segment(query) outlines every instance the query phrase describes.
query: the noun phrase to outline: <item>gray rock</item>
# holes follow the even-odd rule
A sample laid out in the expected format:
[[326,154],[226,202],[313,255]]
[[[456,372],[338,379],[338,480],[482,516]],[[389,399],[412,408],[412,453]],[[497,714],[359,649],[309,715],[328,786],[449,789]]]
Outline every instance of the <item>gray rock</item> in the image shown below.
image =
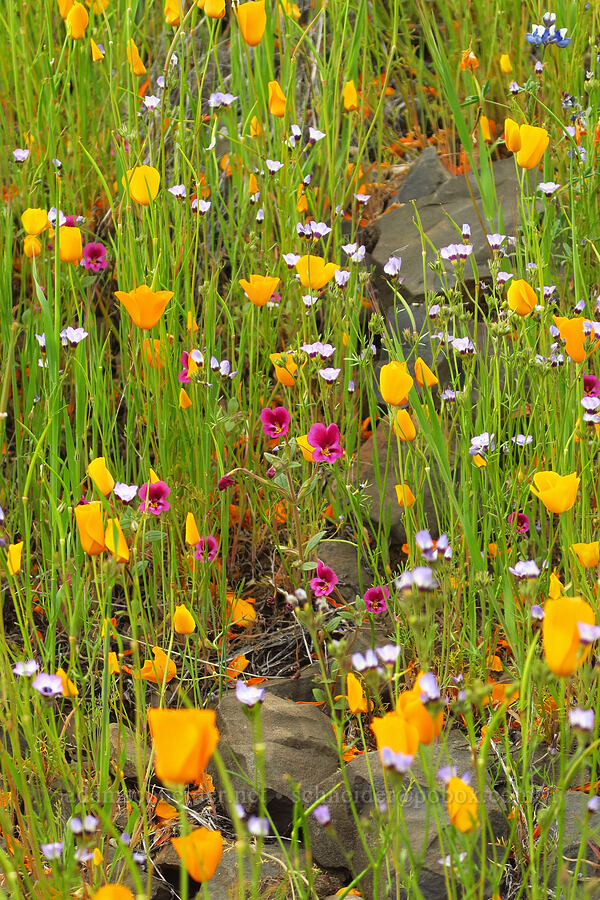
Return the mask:
[[391,199],[390,203],[408,203],[412,201],[434,193],[451,178],[448,172],[441,163],[435,147],[429,146],[423,150],[408,171],[399,189]]
[[[398,455],[396,437],[386,423],[380,423],[376,428],[374,435],[360,447],[360,456],[358,468],[358,481],[364,486],[363,490],[370,502],[369,516],[376,525],[382,524],[384,532],[400,543],[404,543],[406,539],[405,519],[407,512],[405,508],[399,506],[396,493],[395,486],[400,481],[396,471]],[[430,527],[435,531],[438,524],[432,490],[427,480],[419,492],[414,485],[410,485],[417,498],[417,504],[413,507],[420,527]],[[435,489],[435,467],[433,461],[431,462],[433,484]],[[408,476],[405,480],[410,483]]]
[[[431,807],[437,805],[442,821],[447,820],[444,787],[430,789],[421,767],[416,763],[411,780],[407,780],[402,802],[402,809],[406,826],[406,836],[417,867],[411,874],[425,897],[445,899],[447,895],[443,869],[438,860],[443,856]],[[327,866],[344,859],[355,876],[369,865],[369,856],[361,840],[341,774],[337,772],[322,782],[318,789],[324,793],[334,788],[327,800],[332,820],[330,828],[323,828],[314,821],[310,821],[311,840],[314,858],[320,865]],[[377,805],[387,797],[378,752],[373,751],[352,760],[345,768],[355,809],[361,821],[367,847],[376,856],[381,843],[381,829],[373,818]],[[430,758],[427,767],[429,772],[434,772],[442,765],[451,764],[456,766],[461,774],[469,767],[471,752],[465,738],[456,732],[449,735],[445,746],[424,748]],[[506,833],[506,820],[492,791],[486,788],[482,801],[490,821],[492,834],[488,834],[487,852],[490,859],[496,856],[495,840]],[[361,880],[359,887],[366,899],[375,898],[372,871]],[[375,899],[386,896],[381,878]],[[403,882],[403,896],[413,896],[408,882]]]
[[[564,813],[560,846],[549,844],[547,857],[555,860],[549,880],[549,887],[564,886],[565,891],[576,883],[578,887],[577,896],[588,898],[600,898],[600,819],[597,814],[590,815],[587,811],[588,792],[571,791],[564,793]],[[554,822],[551,834],[557,841],[559,836],[558,822]],[[584,823],[587,823],[587,837],[584,847],[581,846]],[[558,869],[558,855],[560,851],[562,855],[560,873]],[[550,864],[546,858],[546,870]],[[578,860],[581,855],[581,859],[578,865]]]
[[[471,259],[476,263],[480,278],[488,274],[487,262],[491,257],[485,234],[500,230],[498,222],[487,221],[474,174],[470,174],[469,180],[477,208],[476,212],[466,178],[462,176],[445,179],[431,192],[425,195],[415,193],[416,206],[424,233],[438,250],[447,244],[460,242],[460,228],[465,221],[471,225],[471,239],[474,249]],[[398,289],[407,297],[423,295],[426,289],[433,290],[442,287],[436,273],[427,270],[427,285],[423,276],[423,249],[427,264],[435,259],[435,253],[426,241],[424,248],[415,223],[415,211],[412,203],[405,202],[403,206],[393,209],[379,220],[380,237],[371,255],[379,280],[377,285],[383,307],[391,305],[391,295],[382,269],[391,255],[402,256],[402,277],[406,280]],[[519,189],[513,158],[497,160],[493,165],[498,209],[503,215],[502,233],[515,235],[518,222],[518,203]],[[440,164],[431,152],[425,157],[426,150],[416,164],[421,170],[432,169],[431,173],[415,173],[415,181],[420,185],[438,181]],[[401,196],[409,199],[411,176],[410,172],[398,194],[409,184],[409,189]],[[471,262],[467,261],[465,271],[471,279]],[[480,219],[484,225],[485,231],[481,228]],[[446,269],[451,272],[451,264]]]
[[306,702],[314,700],[313,689],[319,686],[320,671],[318,665],[314,664],[305,667],[296,676],[267,679],[265,683],[261,685],[267,692],[283,699],[295,702]]
[[110,758],[115,767],[123,771],[125,779],[138,779],[138,775],[143,778],[150,760],[151,750],[150,743],[138,738],[125,726],[121,727],[118,723],[110,723],[109,731]]
[[347,540],[334,539],[322,541],[318,547],[318,556],[324,563],[332,568],[339,578],[337,588],[346,602],[353,602],[357,594],[362,595],[367,588],[371,586],[373,574],[370,568],[365,564],[360,556],[360,548],[356,545]]
[[[280,835],[288,834],[293,818],[294,793],[289,780],[301,785],[300,792],[305,805],[310,805],[319,795],[315,793],[316,782],[336,771],[338,760],[330,720],[319,708],[308,705],[300,705],[267,692],[261,711],[262,734],[264,747],[265,803]],[[229,772],[236,798],[248,813],[255,811],[257,805],[255,757],[252,724],[244,709],[233,694],[222,699],[217,710],[217,724],[220,731],[219,751]],[[225,803],[224,787],[212,762],[209,769],[221,802]]]

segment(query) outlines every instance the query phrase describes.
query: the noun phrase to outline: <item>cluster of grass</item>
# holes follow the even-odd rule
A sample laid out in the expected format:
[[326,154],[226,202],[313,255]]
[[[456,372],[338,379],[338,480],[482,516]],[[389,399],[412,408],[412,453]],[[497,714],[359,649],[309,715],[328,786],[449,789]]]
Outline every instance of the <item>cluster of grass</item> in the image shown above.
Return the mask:
[[[596,803],[599,696],[595,652],[598,600],[599,280],[598,276],[599,12],[594,2],[559,0],[555,26],[537,3],[484,0],[456,13],[455,3],[412,0],[267,0],[233,8],[216,0],[117,0],[6,2],[0,12],[3,229],[0,298],[1,585],[0,892],[9,897],[129,897],[116,884],[151,897],[155,833],[194,836],[196,821],[187,814],[193,777],[166,758],[182,751],[153,729],[158,771],[146,761],[147,708],[209,710],[241,681],[260,690],[273,674],[260,639],[289,629],[284,673],[316,660],[322,676],[318,697],[332,720],[342,773],[350,756],[376,749],[383,755],[393,814],[376,816],[382,847],[391,848],[392,865],[374,851],[364,879],[350,877],[341,895],[376,884],[382,896],[418,896],[418,860],[405,861],[401,796],[408,778],[396,771],[418,754],[431,787],[435,780],[428,744],[462,730],[478,762],[472,788],[454,775],[434,816],[448,860],[441,868],[451,897],[547,897],[554,882],[565,898],[577,894]],[[434,267],[445,288],[425,292],[429,316],[421,334],[403,340],[387,327],[361,247],[392,193],[399,168],[432,143],[452,171],[479,189],[490,232],[504,230],[494,186],[494,160],[514,153],[519,182],[517,234],[491,245],[489,270],[440,252]],[[374,525],[359,473],[371,431],[388,437],[382,477],[399,487],[407,544],[392,545],[384,504]],[[365,623],[399,648],[383,675],[362,667],[341,636]],[[218,812],[255,868],[248,886],[240,879],[237,896],[260,897],[258,854],[266,838],[233,807]],[[318,564],[324,539],[353,547],[365,596],[342,597],[336,574]],[[562,858],[564,802],[575,785],[589,794],[589,811],[569,873]],[[492,759],[504,775],[499,799],[507,822],[494,864],[485,864],[490,811],[482,801]],[[206,897],[219,848],[196,838],[196,850],[184,850],[178,896],[189,898],[202,871]],[[542,792],[534,786],[534,757],[542,745],[556,756]],[[315,896],[312,875],[296,870],[289,856],[293,896]],[[120,770],[118,747],[134,734],[136,779]],[[186,729],[206,750],[215,734],[204,720]],[[322,799],[297,815],[292,834],[297,838]],[[231,800],[235,800],[217,747],[213,755]],[[207,790],[205,824],[216,826],[215,806]],[[157,795],[173,804],[161,820],[155,813]],[[437,362],[448,362],[450,381],[441,385]],[[401,286],[390,274],[389,285],[402,306]],[[432,340],[432,368],[419,359]],[[249,713],[260,735],[260,703]]]

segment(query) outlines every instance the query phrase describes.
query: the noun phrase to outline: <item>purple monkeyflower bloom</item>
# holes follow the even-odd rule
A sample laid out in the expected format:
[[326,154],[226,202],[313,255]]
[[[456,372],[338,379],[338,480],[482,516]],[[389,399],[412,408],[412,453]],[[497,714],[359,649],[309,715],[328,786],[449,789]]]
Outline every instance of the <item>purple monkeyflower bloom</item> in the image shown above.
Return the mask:
[[423,529],[418,531],[415,535],[415,542],[418,548],[422,551],[430,550],[433,549],[434,543],[430,533],[427,529]]
[[577,623],[581,644],[591,644],[600,638],[600,627],[595,625],[589,625],[582,622]]
[[327,426],[322,423],[316,423],[308,430],[307,439],[309,445],[314,448],[312,455],[313,460],[317,462],[327,462],[332,463],[342,456],[343,452],[340,443],[340,432],[337,425],[331,424]]
[[134,484],[132,486],[125,483],[117,482],[113,489],[113,493],[123,502],[128,503],[132,501],[136,495],[138,490],[138,486]]
[[88,332],[81,327],[75,328],[68,326],[60,332],[59,336],[63,346],[67,346],[67,344],[74,349],[83,340],[88,336]]
[[219,540],[211,534],[205,537],[201,537],[199,542],[195,545],[196,547],[194,555],[196,559],[197,559],[204,563],[206,562],[210,563],[216,558],[219,548]]
[[440,255],[442,259],[447,260],[453,263],[457,262],[459,258],[459,248],[457,244],[451,244],[447,246],[440,249]]
[[40,849],[45,858],[49,860],[56,860],[62,855],[63,849],[63,841],[55,841],[57,842],[52,842],[40,844]]
[[273,409],[269,408],[263,409],[260,415],[264,434],[271,438],[277,438],[285,436],[289,429],[291,418],[289,411],[284,406],[278,406]]
[[277,160],[272,160],[267,158],[266,163],[269,174],[276,174],[285,164]]
[[317,561],[316,576],[311,579],[310,586],[316,597],[327,596],[339,581],[338,577],[331,567],[327,566],[320,560]]
[[385,746],[381,752],[381,758],[384,768],[391,769],[400,775],[404,775],[408,773],[415,757],[400,752],[396,753],[389,747]]
[[531,608],[530,612],[531,618],[535,621],[542,621],[545,615],[544,611],[540,605],[534,604]]
[[533,435],[525,435],[520,433],[521,434],[511,437],[511,441],[521,448],[525,447],[533,442]]
[[540,571],[535,561],[533,560],[518,560],[514,567],[509,566],[509,571],[519,580],[534,578],[536,578],[540,575]]
[[329,807],[325,804],[321,804],[313,810],[313,815],[318,824],[324,827],[328,826],[331,822],[331,815]]
[[229,107],[238,98],[230,93],[217,91],[210,94],[208,101],[209,108],[218,109],[222,107]]
[[385,586],[375,586],[370,588],[365,592],[364,597],[365,604],[368,611],[375,614],[384,613],[387,609],[387,601],[390,596],[390,590]]
[[457,776],[457,771],[456,767],[452,766],[443,766],[436,772],[436,777],[445,784],[448,784],[451,779],[452,778]]
[[327,367],[322,369],[318,370],[318,375],[326,382],[330,384],[334,383],[338,378],[341,372],[341,368]]
[[456,402],[456,394],[454,390],[450,389],[445,389],[440,395],[440,399],[446,402]]
[[52,698],[61,695],[63,690],[61,676],[40,672],[33,681],[32,688],[45,697]]
[[569,711],[568,716],[569,725],[574,728],[583,732],[593,732],[595,724],[595,713],[593,709],[585,710],[577,707]]
[[251,685],[247,685],[242,679],[238,679],[236,683],[236,697],[239,702],[251,708],[264,701],[265,693],[265,688],[258,688]]
[[20,660],[16,662],[12,669],[13,674],[20,677],[30,677],[36,674],[39,669],[39,664],[33,659],[24,661]]
[[308,142],[312,145],[326,137],[326,133],[319,130],[311,126],[309,129],[309,133]]
[[384,665],[394,665],[396,662],[401,652],[401,647],[397,645],[388,644],[381,647],[375,648],[376,654]]
[[345,269],[339,269],[334,272],[334,277],[337,287],[344,288],[347,284],[350,278],[350,271]]
[[587,396],[596,397],[600,397],[600,380],[594,374],[588,374],[583,376],[583,382],[584,394]]
[[282,255],[282,257],[289,269],[293,269],[301,257],[299,255],[292,253],[287,253]]
[[497,233],[492,233],[490,234],[486,234],[486,236],[489,246],[492,251],[499,251],[503,244],[506,239],[506,235],[501,234]]
[[440,689],[435,676],[433,672],[427,672],[420,676],[418,680],[418,686],[420,693],[420,699],[423,704],[439,701],[440,697]]
[[266,837],[269,833],[269,822],[267,818],[253,815],[248,818],[247,824],[248,830],[252,835]]
[[452,347],[459,353],[463,355],[473,354],[475,349],[474,345],[471,340],[467,337],[463,337],[461,338],[455,338],[450,341]]
[[192,200],[191,207],[192,211],[196,212],[197,211],[200,215],[204,215],[210,209],[211,205],[211,201],[200,198],[195,198]]
[[471,237],[471,226],[467,223],[462,224],[462,238],[465,243],[469,241]]
[[390,256],[390,257],[383,268],[383,272],[391,278],[397,278],[400,273],[400,270],[402,266],[402,258],[399,256]]
[[419,566],[412,570],[405,570],[395,581],[395,589],[401,592],[410,592],[415,588],[420,591],[430,591],[437,590],[439,586],[431,568],[424,566]]
[[170,494],[170,489],[164,481],[160,480],[155,482],[146,482],[139,488],[138,495],[142,502],[139,510],[144,513],[148,511],[155,515],[160,515],[161,513],[170,509],[170,504],[167,500]]
[[527,534],[530,527],[530,521],[528,516],[523,513],[517,513],[513,512],[507,517],[507,521],[509,524],[516,523],[516,534]]
[[73,834],[78,836],[82,834],[84,826],[81,818],[77,816],[73,816],[68,823],[70,829]]
[[20,163],[25,162],[28,158],[30,153],[29,149],[17,148],[12,151],[14,161]]
[[485,458],[488,451],[495,450],[494,433],[484,432],[471,438],[471,446],[469,449],[469,454],[474,456],[479,455]]
[[235,480],[228,474],[224,474],[218,481],[217,486],[219,491],[223,491],[235,484]]
[[588,813],[592,814],[597,812],[600,808],[600,795],[595,795],[590,798],[587,804],[587,809]]
[[368,648],[364,655],[359,652],[353,653],[351,659],[353,669],[359,673],[361,673],[370,669],[379,669],[379,662],[374,650]]
[[80,264],[88,270],[98,272],[107,268],[108,264],[106,257],[106,247],[100,242],[89,242],[82,248],[82,257]]
[[185,184],[178,184],[172,186],[168,188],[168,192],[172,194],[175,198],[180,199],[185,199],[187,195]]
[[547,182],[540,182],[536,188],[543,193],[547,197],[551,197],[561,186],[561,185],[552,181]]

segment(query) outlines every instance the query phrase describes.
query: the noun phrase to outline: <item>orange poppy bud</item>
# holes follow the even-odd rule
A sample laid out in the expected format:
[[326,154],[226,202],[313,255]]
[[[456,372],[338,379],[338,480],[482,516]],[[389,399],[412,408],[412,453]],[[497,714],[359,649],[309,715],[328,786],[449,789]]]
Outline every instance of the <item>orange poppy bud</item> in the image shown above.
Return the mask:
[[355,111],[359,109],[359,100],[357,91],[353,80],[346,82],[342,91],[342,95],[345,111]]
[[79,692],[73,681],[68,678],[67,674],[63,668],[59,667],[55,674],[60,677],[62,684],[62,693],[65,698],[72,698],[78,696]]
[[379,380],[380,392],[385,402],[392,406],[405,406],[408,402],[408,395],[414,384],[413,379],[408,372],[406,363],[393,360],[382,367],[380,371]]
[[131,198],[137,203],[144,206],[148,206],[151,201],[155,199],[158,193],[160,184],[160,174],[157,169],[151,166],[142,165],[133,168],[126,171],[126,175],[122,179],[122,184],[128,191]]
[[473,788],[462,779],[457,777],[452,777],[449,781],[447,787],[447,802],[448,814],[452,825],[456,827],[461,833],[467,833],[479,826],[478,813],[478,798]]
[[243,289],[246,295],[255,306],[264,306],[272,297],[280,281],[279,277],[265,276],[252,274],[249,281],[241,278],[238,282]]
[[268,84],[268,103],[270,112],[275,116],[282,118],[285,114],[287,101],[286,97],[277,81],[270,81]]
[[189,546],[194,546],[200,542],[201,536],[198,530],[195,518],[193,513],[188,512],[186,517],[185,530],[185,543]]
[[398,409],[396,412],[396,416],[393,425],[395,433],[401,441],[413,441],[416,436],[416,427],[407,409]]
[[105,543],[108,550],[116,559],[117,563],[128,562],[130,557],[130,551],[122,528],[117,518],[109,518],[107,522],[107,527],[105,533]]
[[173,617],[173,626],[176,633],[187,635],[193,633],[196,628],[196,623],[194,618],[185,605],[178,605],[175,609]]
[[250,46],[257,46],[262,39],[266,25],[265,0],[250,0],[233,7],[243,37],[246,43]]
[[583,662],[590,652],[591,644],[583,645],[580,639],[579,624],[595,625],[595,615],[591,606],[580,597],[562,597],[547,600],[544,609],[545,614],[542,624],[542,632],[545,661],[553,674],[563,677],[571,676]]
[[35,256],[36,257],[40,255],[42,248],[41,240],[34,235],[26,235],[24,242],[24,252],[26,257],[30,259]]
[[154,764],[157,777],[165,783],[183,784],[196,783],[200,781],[217,745],[219,738],[219,732],[216,726],[216,714],[214,710],[184,709],[154,709],[147,710],[148,723],[153,741],[155,755]]
[[504,139],[506,147],[510,152],[515,153],[521,149],[521,141],[519,125],[511,118],[506,118],[504,125]]
[[98,457],[91,461],[88,466],[87,473],[97,488],[104,496],[108,496],[114,488],[115,481],[106,466],[104,457]]
[[318,291],[325,287],[334,276],[336,270],[340,267],[330,262],[326,263],[322,257],[311,255],[305,255],[300,258],[296,264],[296,269],[302,286],[310,290],[314,290]]
[[397,484],[395,488],[398,502],[400,506],[407,509],[413,506],[416,501],[415,497],[409,486],[405,484]]
[[181,23],[182,5],[181,7],[182,0],[165,0],[164,10],[165,20],[167,25],[175,27],[179,26]]
[[64,20],[66,20],[68,14],[72,8],[74,4],[74,0],[58,0],[59,13]]
[[508,307],[520,316],[525,316],[529,314],[537,304],[538,297],[534,290],[525,279],[510,279],[507,295]]
[[134,40],[131,38],[127,47],[127,58],[129,62],[131,71],[133,76],[140,76],[146,74],[146,67],[142,61]]
[[203,8],[206,15],[211,18],[220,19],[224,17],[225,13],[225,0],[205,0],[201,8]]
[[155,326],[163,314],[168,303],[174,295],[172,291],[152,291],[145,283],[129,292],[117,291],[115,295],[125,307],[133,321],[137,326],[145,330],[149,330]]
[[548,146],[549,142],[549,134],[544,128],[523,124],[519,128],[521,146],[517,154],[517,164],[523,168],[529,170],[534,168],[538,165]]
[[222,835],[220,831],[211,831],[203,826],[182,837],[171,838],[171,843],[182,861],[188,873],[195,881],[202,882],[209,881],[214,875],[222,857],[223,849]]
[[348,672],[346,680],[346,696],[349,710],[355,715],[368,712],[367,699],[363,687],[361,683],[352,672]]
[[180,409],[187,410],[192,406],[192,402],[186,390],[181,386],[179,394],[179,402],[178,404]]
[[552,471],[540,471],[533,476],[534,485],[530,487],[532,493],[539,498],[547,510],[558,514],[570,510],[575,503],[580,480],[576,473],[562,476]]
[[596,541],[589,543],[575,543],[571,545],[571,549],[575,554],[580,564],[587,568],[592,568],[597,566],[600,560],[600,542]]
[[14,576],[20,572],[22,563],[22,559],[23,541],[19,541],[21,542],[9,544],[7,552],[7,566],[9,575]]
[[85,35],[85,31],[89,22],[89,15],[83,4],[76,2],[71,8],[66,17],[67,32],[69,36],[76,40],[82,39]]
[[105,549],[105,531],[102,520],[102,513],[100,500],[91,503],[81,504],[75,507],[74,512],[79,536],[82,548],[89,555],[100,555]]
[[21,222],[25,231],[29,235],[38,235],[50,225],[46,210],[39,208],[28,208],[21,214]]
[[418,357],[415,361],[414,367],[416,383],[421,387],[425,385],[429,388],[439,384],[439,382],[437,378],[421,357]]
[[81,260],[83,251],[81,231],[78,227],[61,226],[58,230],[59,257],[61,261],[71,263],[78,264]]
[[157,684],[162,684],[164,680],[167,683],[177,676],[176,665],[161,648],[155,646],[153,649],[154,661],[146,660],[138,675],[141,679]]
[[259,136],[262,132],[262,126],[259,120],[255,114],[250,123],[250,136],[254,138]]
[[107,658],[107,663],[109,674],[118,674],[121,670],[118,661],[117,654],[113,651],[109,651]]
[[386,713],[383,717],[377,717],[372,720],[371,727],[376,739],[377,747],[380,753],[384,747],[388,747],[395,753],[401,753],[415,757],[418,750],[419,742],[419,736],[417,728],[411,723],[398,711]]
[[102,61],[105,54],[101,51],[99,47],[93,39],[90,39],[90,44],[92,56],[92,61],[95,62]]
[[93,896],[92,900],[134,900],[134,896],[131,890],[125,886],[120,884],[106,884],[99,889]]

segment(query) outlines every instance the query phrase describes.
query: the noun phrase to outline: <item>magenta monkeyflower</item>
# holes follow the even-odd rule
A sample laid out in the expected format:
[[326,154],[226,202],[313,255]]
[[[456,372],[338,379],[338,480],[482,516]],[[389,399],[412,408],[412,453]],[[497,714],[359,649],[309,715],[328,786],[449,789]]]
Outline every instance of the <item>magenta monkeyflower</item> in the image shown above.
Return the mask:
[[310,586],[314,592],[316,597],[325,596],[329,594],[338,582],[339,580],[332,568],[326,565],[320,560],[317,561],[316,576],[311,579]]
[[219,491],[224,491],[229,487],[234,485],[235,481],[230,474],[224,474],[218,481],[217,486]]
[[387,599],[389,599],[390,595],[389,589],[385,586],[375,586],[367,590],[364,595],[364,600],[368,611],[377,614],[385,612],[387,609]]
[[264,434],[271,438],[283,437],[288,432],[291,419],[289,411],[284,406],[278,406],[273,409],[269,408],[264,408],[261,412],[260,417],[262,424]]
[[158,516],[162,512],[170,509],[170,503],[166,500],[170,493],[170,489],[164,481],[160,480],[155,482],[145,482],[140,488],[138,492],[139,498],[143,501],[140,507],[140,511],[144,513],[148,511]]
[[529,517],[523,513],[511,513],[507,519],[508,524],[516,523],[516,530],[517,534],[524,534],[528,533],[530,525]]
[[215,558],[218,552],[219,546],[219,542],[217,538],[211,535],[209,535],[204,538],[201,537],[198,543],[197,542],[194,557],[202,562],[212,562]]
[[101,242],[90,242],[85,245],[82,250],[82,255],[81,264],[88,270],[98,272],[107,268],[108,263],[106,257],[106,248]]
[[328,462],[332,463],[342,456],[343,451],[340,445],[340,432],[338,426],[334,424],[327,426],[321,423],[317,423],[311,426],[307,435],[307,442],[313,448],[312,459],[317,462]]
[[596,397],[600,397],[600,381],[594,374],[589,374],[583,376],[584,390],[584,394],[587,396]]

